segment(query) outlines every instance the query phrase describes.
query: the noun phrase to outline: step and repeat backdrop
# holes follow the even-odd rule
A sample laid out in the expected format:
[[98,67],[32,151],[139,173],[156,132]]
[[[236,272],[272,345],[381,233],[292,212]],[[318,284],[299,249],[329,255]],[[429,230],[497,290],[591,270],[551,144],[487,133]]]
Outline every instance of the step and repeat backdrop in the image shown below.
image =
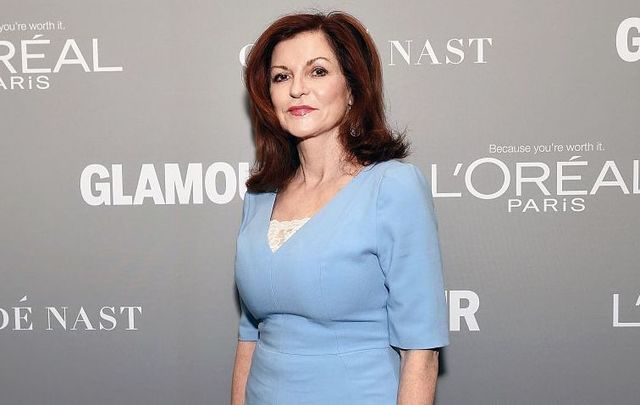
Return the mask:
[[438,218],[452,343],[442,351],[437,404],[638,404],[640,393],[640,5],[636,0],[600,1],[270,1],[2,1],[0,9],[0,404],[225,404],[229,401],[239,308],[233,273],[236,234],[241,220],[244,185],[255,154],[241,69],[253,42],[272,20],[290,12],[345,10],[362,20],[375,40],[383,62],[386,107],[392,127],[407,131],[414,150],[408,161],[420,167],[430,181]]

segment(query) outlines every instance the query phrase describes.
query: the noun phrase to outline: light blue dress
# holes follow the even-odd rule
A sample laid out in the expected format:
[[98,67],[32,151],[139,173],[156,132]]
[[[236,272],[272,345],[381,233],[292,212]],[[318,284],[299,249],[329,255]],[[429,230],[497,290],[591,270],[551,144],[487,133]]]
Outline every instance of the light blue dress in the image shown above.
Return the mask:
[[392,347],[407,349],[444,347],[449,344],[448,313],[445,298],[437,225],[429,183],[418,168],[413,164],[393,159],[366,166],[324,206],[274,252],[269,247],[268,230],[276,193],[245,193],[235,260],[235,279],[240,298],[239,340],[257,341],[246,386],[246,405],[396,405],[400,361],[399,352]]

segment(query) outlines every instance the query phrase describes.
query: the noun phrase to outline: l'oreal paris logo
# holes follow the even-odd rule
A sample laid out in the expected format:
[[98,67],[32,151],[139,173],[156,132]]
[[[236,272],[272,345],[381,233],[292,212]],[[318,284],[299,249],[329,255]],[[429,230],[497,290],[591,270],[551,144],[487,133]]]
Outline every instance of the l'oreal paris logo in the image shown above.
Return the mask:
[[[585,179],[580,171],[585,170],[590,163],[586,160],[581,160],[581,156],[572,156],[569,160],[550,163],[540,161],[516,162],[510,165],[498,159],[490,157],[478,158],[465,166],[464,162],[459,162],[442,174],[437,164],[431,164],[431,184],[434,198],[462,198],[464,193],[455,190],[455,184],[477,199],[492,200],[502,197],[511,189],[516,189],[510,194],[514,197],[507,199],[507,212],[529,212],[542,213],[569,212],[581,212],[586,210],[586,198],[576,196],[596,195],[603,188],[612,188],[625,195],[640,194],[640,160],[633,160],[631,170],[621,171],[615,160],[608,160],[603,163],[595,179]],[[488,186],[486,181],[481,181],[485,189],[481,192],[474,182],[474,174],[482,173],[481,167],[488,168],[489,172],[484,173],[485,177],[490,174],[496,181]],[[443,178],[448,180],[445,192],[439,183]],[[527,198],[520,198],[524,193],[522,188],[526,188]],[[464,180],[456,183],[456,179]]]
[[[0,90],[44,90],[50,87],[49,73],[58,73],[63,70],[80,71],[87,73],[120,72],[124,70],[122,66],[101,66],[98,38],[92,38],[90,44],[83,42],[79,45],[76,39],[70,38],[65,40],[63,44],[52,44],[51,40],[43,38],[43,34],[35,34],[32,39],[24,39],[15,44],[8,40],[0,40]],[[4,76],[5,71],[9,72],[10,76]]]

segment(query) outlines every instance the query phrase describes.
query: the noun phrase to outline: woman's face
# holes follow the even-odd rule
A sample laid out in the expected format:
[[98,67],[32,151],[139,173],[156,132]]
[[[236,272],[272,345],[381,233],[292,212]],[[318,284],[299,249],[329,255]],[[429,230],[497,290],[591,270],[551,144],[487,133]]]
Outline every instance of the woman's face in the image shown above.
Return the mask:
[[[278,43],[272,52],[270,78],[270,96],[281,127],[298,138],[326,134],[338,126],[346,113],[348,104],[352,101],[351,94],[337,59],[323,33],[318,31],[300,33],[293,37]],[[309,106],[304,109],[290,109],[297,106]]]

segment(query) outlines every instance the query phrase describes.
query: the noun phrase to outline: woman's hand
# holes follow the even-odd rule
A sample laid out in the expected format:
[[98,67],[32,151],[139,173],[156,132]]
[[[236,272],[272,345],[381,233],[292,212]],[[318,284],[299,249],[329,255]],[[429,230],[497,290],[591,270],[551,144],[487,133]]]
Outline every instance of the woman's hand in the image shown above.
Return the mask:
[[400,382],[398,392],[397,405],[433,405],[435,398],[436,384],[438,373],[438,359],[439,353],[437,350],[425,349],[412,349],[408,350],[400,349],[401,361],[401,365]]

